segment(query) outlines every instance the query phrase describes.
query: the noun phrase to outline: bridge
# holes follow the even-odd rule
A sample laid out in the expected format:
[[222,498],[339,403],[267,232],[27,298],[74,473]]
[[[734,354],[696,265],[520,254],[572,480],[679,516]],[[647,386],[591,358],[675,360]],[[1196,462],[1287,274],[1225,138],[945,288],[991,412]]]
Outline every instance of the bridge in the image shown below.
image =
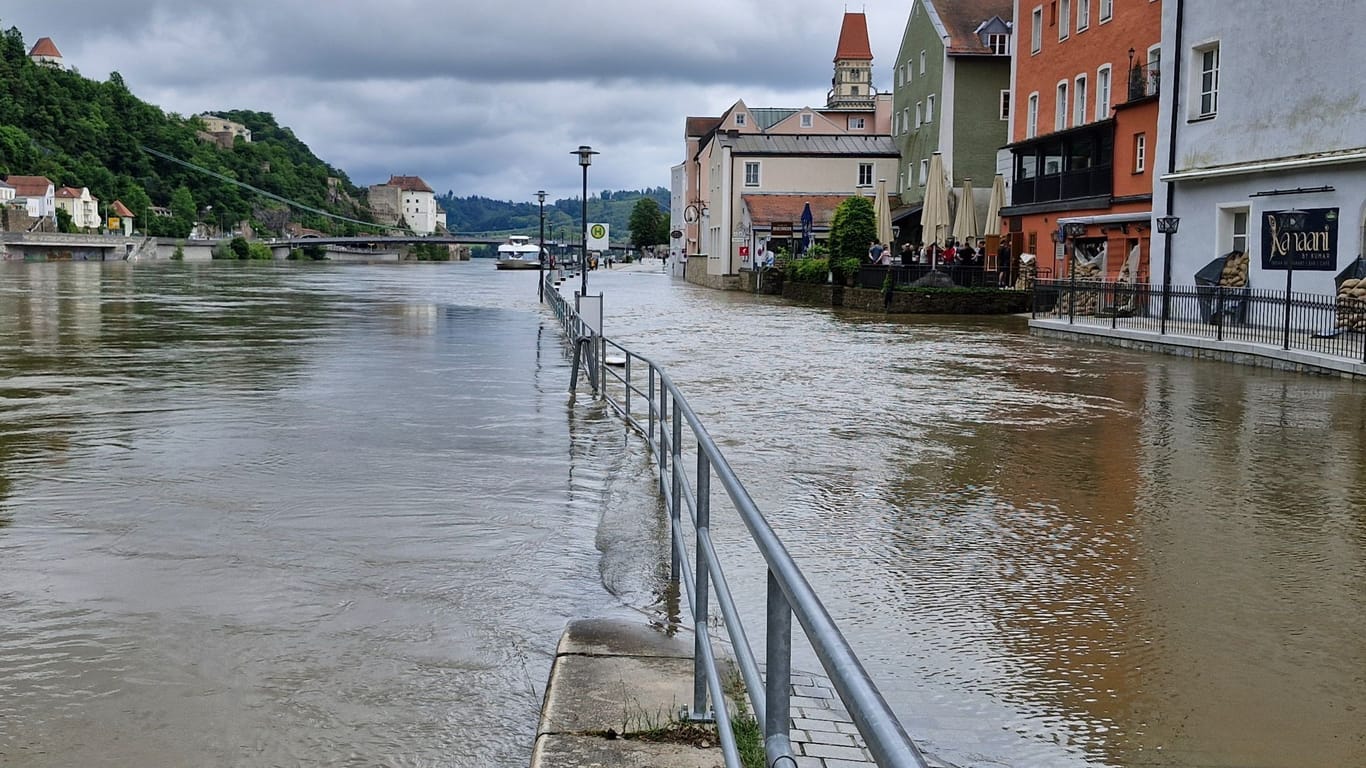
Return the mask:
[[[147,257],[153,252],[165,251],[179,246],[210,249],[232,239],[225,237],[199,239],[179,238],[149,238],[142,235],[126,236],[119,234],[77,234],[42,232],[0,232],[0,258],[25,258],[32,254],[69,253],[74,260],[117,260]],[[312,236],[262,239],[258,241],[276,251],[314,246],[356,249],[377,249],[416,244],[471,245],[498,246],[508,238],[482,235],[441,234],[425,235],[400,235]],[[634,248],[630,243],[611,243],[610,250],[624,253]],[[579,246],[560,243],[561,247],[577,251]]]

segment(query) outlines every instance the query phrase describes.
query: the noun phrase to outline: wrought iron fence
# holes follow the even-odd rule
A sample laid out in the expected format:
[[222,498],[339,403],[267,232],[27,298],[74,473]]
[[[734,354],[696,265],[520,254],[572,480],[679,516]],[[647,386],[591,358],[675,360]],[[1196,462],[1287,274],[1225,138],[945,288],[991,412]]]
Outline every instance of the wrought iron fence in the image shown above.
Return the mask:
[[[830,615],[677,386],[658,364],[603,336],[595,336],[557,289],[547,282],[544,295],[575,348],[575,378],[582,358],[595,392],[643,437],[658,466],[658,488],[670,516],[672,580],[686,591],[695,636],[694,687],[689,716],[704,719],[710,698],[727,767],[739,768],[741,764],[727,708],[721,668],[712,644],[711,609],[718,609],[764,740],[767,765],[796,765],[790,741],[793,618],[806,637],[877,764],[891,768],[927,768],[925,757],[909,738]],[[767,606],[764,625],[766,655],[763,673],[748,638],[711,535],[713,511],[725,501],[743,524],[767,567]],[[713,482],[719,484],[723,496],[713,492]],[[689,539],[694,547],[689,561]]]
[[1066,319],[1069,323],[1279,347],[1366,362],[1366,300],[1354,297],[1221,286],[1172,286],[1164,293],[1161,287],[1105,281],[1037,280],[1034,285],[1033,316]]

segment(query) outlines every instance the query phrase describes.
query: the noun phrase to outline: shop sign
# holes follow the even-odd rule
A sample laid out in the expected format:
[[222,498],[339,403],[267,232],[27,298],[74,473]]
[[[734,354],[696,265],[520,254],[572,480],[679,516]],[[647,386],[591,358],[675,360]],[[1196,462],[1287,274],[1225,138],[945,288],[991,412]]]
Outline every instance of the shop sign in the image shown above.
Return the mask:
[[1339,208],[1306,209],[1306,223],[1304,232],[1290,233],[1280,231],[1276,219],[1277,211],[1265,211],[1262,216],[1261,236],[1262,252],[1261,262],[1263,270],[1282,271],[1287,268],[1287,261],[1293,257],[1293,270],[1328,271],[1337,271],[1338,221]]

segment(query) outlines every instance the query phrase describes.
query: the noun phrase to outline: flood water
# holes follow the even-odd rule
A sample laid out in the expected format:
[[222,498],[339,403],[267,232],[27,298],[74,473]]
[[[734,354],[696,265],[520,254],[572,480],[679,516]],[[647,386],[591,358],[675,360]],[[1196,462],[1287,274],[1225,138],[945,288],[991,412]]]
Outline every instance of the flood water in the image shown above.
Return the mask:
[[[536,305],[533,273],[501,273],[481,262],[443,265],[0,264],[0,765],[525,765],[554,646],[566,621],[585,616],[662,613],[663,528],[642,445],[590,399],[565,396],[569,367],[549,314]],[[1036,340],[1018,319],[884,318],[792,306],[782,300],[706,291],[655,274],[595,271],[589,282],[606,294],[607,333],[668,366],[916,739],[958,766],[1366,766],[1366,388],[1346,382]],[[762,577],[738,527],[717,513],[717,537],[742,590]],[[740,598],[747,615],[762,608],[755,591]]]

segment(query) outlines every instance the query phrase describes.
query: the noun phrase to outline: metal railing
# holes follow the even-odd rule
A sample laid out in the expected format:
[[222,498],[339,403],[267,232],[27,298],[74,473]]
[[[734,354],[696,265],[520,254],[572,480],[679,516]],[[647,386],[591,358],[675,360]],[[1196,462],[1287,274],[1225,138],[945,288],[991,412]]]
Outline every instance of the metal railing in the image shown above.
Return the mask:
[[[735,768],[741,765],[727,707],[720,666],[712,645],[710,615],[713,599],[720,612],[751,707],[762,730],[767,766],[796,766],[791,743],[792,618],[796,619],[877,764],[886,768],[927,768],[924,756],[909,738],[830,615],[677,386],[658,364],[604,337],[592,335],[559,291],[547,282],[545,296],[575,348],[575,378],[580,356],[584,359],[594,391],[643,436],[658,466],[658,488],[669,513],[671,534],[671,579],[685,587],[695,634],[693,697],[689,717],[707,720],[707,704],[710,697],[726,765]],[[719,483],[767,566],[765,669],[761,674],[711,535],[713,482]],[[693,541],[693,562],[688,557],[689,532]]]
[[1134,65],[1129,71],[1128,94],[1128,101],[1134,101],[1158,95],[1160,87],[1160,62],[1149,62],[1151,63]]
[[1366,300],[1354,297],[1221,286],[1171,286],[1166,293],[1166,312],[1163,318],[1164,292],[1161,287],[1117,282],[1058,279],[1036,281],[1034,287],[1033,316],[1067,319],[1069,323],[1224,341],[1244,342],[1366,362]]

